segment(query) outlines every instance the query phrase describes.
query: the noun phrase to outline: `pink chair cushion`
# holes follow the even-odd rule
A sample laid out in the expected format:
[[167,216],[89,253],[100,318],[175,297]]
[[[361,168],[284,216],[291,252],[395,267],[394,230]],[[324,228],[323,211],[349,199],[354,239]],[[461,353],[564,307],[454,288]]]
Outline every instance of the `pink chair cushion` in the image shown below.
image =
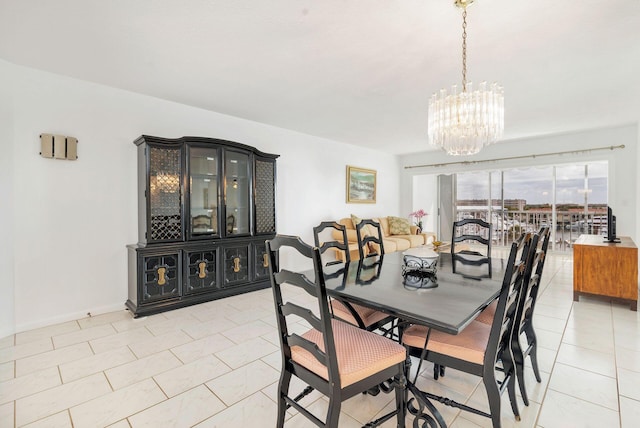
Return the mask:
[[491,325],[493,322],[494,317],[497,306],[497,300],[493,302],[482,311],[475,320],[476,321]]
[[[398,343],[377,334],[360,329],[338,320],[332,320],[332,324],[341,384],[342,388],[357,382],[396,364],[403,362],[406,358],[406,349]],[[310,352],[298,346],[291,347],[293,361],[305,367],[328,381],[328,371],[326,366],[318,361]],[[322,333],[315,329],[311,329],[301,336],[315,343],[324,352],[324,343]]]
[[[456,358],[478,364],[483,364],[484,357],[489,337],[491,326],[477,321],[473,321],[459,335],[453,335],[434,330],[430,334],[427,350],[450,356]],[[428,329],[429,328],[422,326],[415,325],[408,328],[405,332],[402,339],[403,343],[409,346],[423,349]]]
[[[364,323],[365,327],[368,327],[389,316],[389,315],[383,312],[375,310],[365,306],[359,305],[351,302],[350,304]],[[359,325],[349,309],[340,301],[333,299],[331,301],[334,316],[351,324],[358,326]]]

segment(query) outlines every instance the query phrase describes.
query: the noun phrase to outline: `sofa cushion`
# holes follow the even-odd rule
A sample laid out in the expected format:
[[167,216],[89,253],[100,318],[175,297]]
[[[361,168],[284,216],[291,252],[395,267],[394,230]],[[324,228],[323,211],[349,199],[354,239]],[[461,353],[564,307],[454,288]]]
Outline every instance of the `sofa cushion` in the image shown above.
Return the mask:
[[397,251],[399,251],[398,245],[396,241],[392,239],[385,238],[384,237],[383,242],[385,253],[389,253]]
[[373,218],[373,220],[379,223],[383,234],[383,237],[387,237],[390,236],[389,228],[388,217],[382,217],[378,218]]
[[[386,237],[383,241],[385,248],[385,252],[403,251],[408,249],[412,246],[410,240],[401,238],[394,236]],[[392,247],[396,247],[392,250],[388,249]]]
[[[347,230],[347,238],[349,242],[352,242],[358,245],[357,233],[356,230]],[[366,232],[365,235],[366,237]]]
[[392,216],[388,216],[389,229],[390,235],[410,235],[410,225],[408,219],[396,217]]
[[[372,229],[370,225],[365,225],[362,230],[364,234],[364,236],[375,236],[375,231],[373,230]],[[353,228],[356,229],[357,225],[358,224],[363,220],[357,216],[353,214],[351,214],[351,219],[353,224]],[[356,239],[356,243],[357,241],[357,234],[355,235]]]
[[[355,230],[351,229],[347,229],[346,231],[347,239],[348,242],[355,242],[357,246],[357,234]],[[337,230],[333,230],[332,233],[332,238],[337,241],[342,242],[343,237],[341,232]]]
[[[391,235],[389,232],[389,224],[388,217],[371,218],[379,223],[382,231],[385,253],[391,253],[397,251],[403,251],[410,248],[426,244],[429,237],[433,241],[436,235],[431,232],[417,234],[418,230],[417,226],[410,226],[410,232],[405,235]],[[356,231],[351,217],[339,219],[338,223],[344,225],[347,230],[347,237],[349,245],[351,260],[357,260],[359,257]],[[344,256],[340,253],[335,255],[339,260],[343,260]],[[374,243],[372,250],[377,250]],[[368,249],[364,252],[369,253]]]
[[363,220],[359,217],[353,214],[350,215],[352,221],[353,227],[355,230],[357,226],[357,224],[358,224]]
[[414,235],[408,234],[410,235],[394,235],[390,237],[392,238],[396,238],[406,240],[410,243],[411,248],[419,246],[426,244],[425,243],[424,235]]
[[354,229],[352,220],[349,218],[343,218],[338,221],[339,224],[344,225],[346,229]]

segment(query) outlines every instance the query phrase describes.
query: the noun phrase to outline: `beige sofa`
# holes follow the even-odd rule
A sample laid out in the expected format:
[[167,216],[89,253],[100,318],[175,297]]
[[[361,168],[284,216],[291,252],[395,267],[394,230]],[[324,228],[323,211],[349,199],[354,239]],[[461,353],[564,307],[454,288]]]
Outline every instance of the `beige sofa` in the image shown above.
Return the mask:
[[[389,253],[399,251],[403,251],[413,247],[421,246],[436,239],[435,233],[431,232],[424,232],[418,233],[418,226],[410,226],[411,235],[390,235],[388,217],[371,218],[380,224],[383,236],[384,253]],[[353,222],[351,218],[343,218],[337,222],[344,225],[346,229],[350,255],[351,260],[355,260],[359,259],[357,235]],[[343,260],[342,252],[338,252],[336,256],[338,260]],[[341,239],[338,233],[337,230],[334,234],[334,239]]]

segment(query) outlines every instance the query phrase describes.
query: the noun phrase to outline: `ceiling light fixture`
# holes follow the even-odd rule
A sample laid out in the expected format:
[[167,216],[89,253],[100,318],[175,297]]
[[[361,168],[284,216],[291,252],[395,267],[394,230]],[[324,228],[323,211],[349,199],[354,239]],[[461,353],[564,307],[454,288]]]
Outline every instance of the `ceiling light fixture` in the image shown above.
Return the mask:
[[494,143],[502,137],[504,129],[504,103],[503,88],[496,83],[489,85],[485,82],[480,83],[479,88],[474,91],[471,82],[467,83],[466,78],[466,47],[467,7],[475,0],[454,0],[456,6],[462,9],[463,24],[462,63],[462,92],[458,92],[457,86],[453,85],[449,95],[445,88],[433,94],[429,102],[428,133],[430,143],[445,150],[449,155],[469,155],[477,153],[485,146]]

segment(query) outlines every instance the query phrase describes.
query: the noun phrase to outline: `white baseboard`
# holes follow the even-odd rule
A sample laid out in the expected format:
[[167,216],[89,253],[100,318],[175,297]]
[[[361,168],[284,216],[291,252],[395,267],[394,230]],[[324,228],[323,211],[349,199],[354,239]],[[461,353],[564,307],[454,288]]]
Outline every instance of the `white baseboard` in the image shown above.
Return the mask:
[[4,334],[0,334],[0,337],[4,337],[9,335],[39,328],[57,324],[81,319],[87,317],[87,313],[89,313],[93,316],[110,312],[125,311],[124,305],[121,303],[109,305],[86,309],[82,311],[71,313],[63,314],[45,319],[20,324],[15,326],[15,331],[10,331]]

